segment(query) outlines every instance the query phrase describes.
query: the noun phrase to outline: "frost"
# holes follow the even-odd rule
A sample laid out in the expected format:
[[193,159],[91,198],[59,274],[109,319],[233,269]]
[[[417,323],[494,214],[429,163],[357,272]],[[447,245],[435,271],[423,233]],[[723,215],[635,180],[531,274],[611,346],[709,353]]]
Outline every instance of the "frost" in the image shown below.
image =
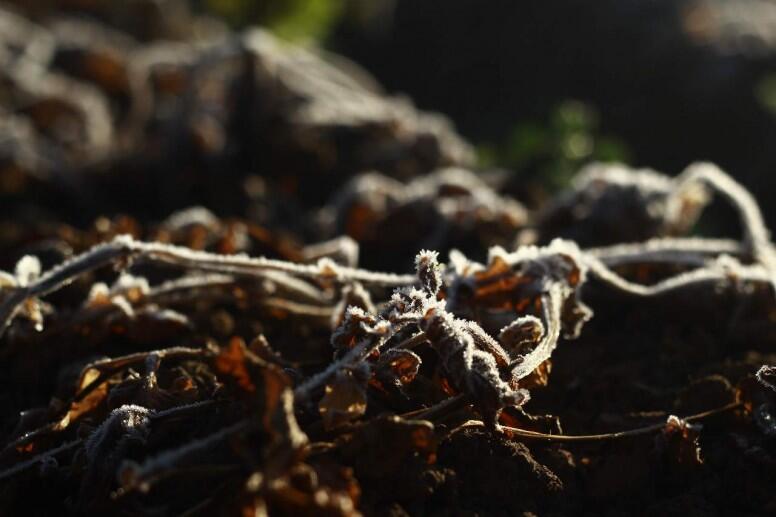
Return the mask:
[[212,212],[206,208],[201,206],[195,206],[178,211],[169,216],[164,222],[160,225],[173,231],[179,231],[195,225],[200,225],[209,228],[217,227],[220,223],[218,218]]
[[113,410],[106,420],[102,422],[98,428],[94,430],[85,443],[85,451],[88,460],[93,463],[106,454],[118,443],[128,439],[134,439],[145,440],[150,432],[150,418],[154,411],[136,405],[125,405]]
[[416,257],[416,266],[417,274],[421,284],[430,295],[435,296],[438,292],[442,285],[441,267],[438,261],[438,252],[426,250],[421,250]]
[[32,283],[40,276],[41,270],[41,264],[37,257],[28,255],[26,255],[17,262],[15,269],[15,275],[17,279],[18,286],[25,287]]
[[[738,213],[743,233],[742,242],[737,245],[728,241],[705,239],[654,240],[647,243],[595,250],[582,255],[582,259],[596,277],[613,288],[638,296],[658,296],[672,291],[701,286],[718,287],[727,283],[748,283],[768,285],[772,289],[776,289],[776,253],[770,241],[770,234],[764,223],[762,215],[752,195],[742,186],[714,165],[707,163],[698,163],[691,166],[672,182],[671,199],[683,198],[700,188],[710,189],[718,193],[728,201]],[[649,286],[633,283],[619,276],[611,268],[624,262],[651,261],[671,261],[698,267]],[[753,264],[745,264],[727,253],[750,257]]]
[[518,318],[508,325],[501,329],[498,336],[500,342],[513,359],[535,348],[545,332],[544,326],[539,318],[531,315],[527,315]]
[[774,391],[776,391],[776,367],[767,365],[764,365],[757,371],[756,376],[757,380],[763,385],[769,388]]
[[338,282],[357,281],[368,284],[387,285],[406,285],[415,283],[415,275],[402,275],[374,272],[337,265],[329,259],[321,259],[317,265],[298,264],[261,257],[253,258],[243,255],[220,255],[162,243],[136,241],[129,235],[116,236],[111,242],[98,245],[83,253],[64,262],[45,273],[35,280],[17,290],[0,303],[0,332],[5,330],[25,300],[53,292],[68,284],[80,275],[108,264],[124,262],[133,259],[171,264],[180,267],[203,271],[252,277],[267,278],[273,274],[284,273],[292,277],[333,280]]

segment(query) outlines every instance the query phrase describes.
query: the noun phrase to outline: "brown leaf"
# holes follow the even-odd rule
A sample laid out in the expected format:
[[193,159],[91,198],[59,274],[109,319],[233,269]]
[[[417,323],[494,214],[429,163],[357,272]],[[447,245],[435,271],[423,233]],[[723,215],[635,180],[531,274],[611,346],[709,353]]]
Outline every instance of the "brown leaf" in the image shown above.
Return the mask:
[[390,383],[397,386],[397,387],[411,383],[417,375],[421,364],[421,360],[419,356],[410,350],[398,349],[392,349],[382,354],[376,369],[376,375],[382,383]]
[[268,365],[262,370],[264,379],[265,410],[264,423],[266,431],[275,435],[292,448],[298,450],[307,443],[307,438],[296,421],[294,414],[293,393],[290,387],[290,381],[286,375],[274,366]]
[[519,381],[519,388],[532,389],[538,387],[543,387],[547,386],[549,382],[549,378],[552,368],[552,363],[550,359],[548,359],[543,362],[529,375]]
[[245,363],[247,350],[245,343],[240,337],[233,337],[227,346],[223,348],[215,359],[215,366],[218,372],[233,377],[236,383],[245,391],[251,393],[255,392],[256,387],[252,381]]
[[326,386],[324,395],[319,404],[319,411],[326,429],[332,429],[352,420],[359,418],[365,413],[367,405],[366,383],[360,379],[350,370],[344,370],[336,376],[332,383]]
[[[93,389],[84,397],[79,400],[74,400],[65,416],[56,423],[54,427],[55,430],[63,430],[82,416],[98,407],[105,399],[108,393],[108,383],[106,380]],[[100,377],[100,372],[95,369],[90,369],[81,376],[77,392],[80,391]]]

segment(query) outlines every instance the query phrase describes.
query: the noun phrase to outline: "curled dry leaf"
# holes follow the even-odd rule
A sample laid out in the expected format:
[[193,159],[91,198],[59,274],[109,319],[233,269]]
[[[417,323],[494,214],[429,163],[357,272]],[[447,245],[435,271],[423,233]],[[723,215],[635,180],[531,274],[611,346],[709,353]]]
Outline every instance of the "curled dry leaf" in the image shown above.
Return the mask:
[[567,338],[577,337],[583,324],[592,317],[592,311],[578,299],[578,291],[586,280],[587,268],[575,243],[555,239],[549,246],[540,248],[530,246],[522,247],[510,254],[499,248],[491,248],[487,265],[469,261],[460,254],[450,255],[454,276],[448,293],[450,310],[458,315],[473,319],[492,334],[497,334],[516,319],[531,315],[541,317],[543,300],[553,286],[558,287],[562,306],[561,323]]
[[552,359],[547,359],[539,364],[528,376],[520,380],[519,385],[522,388],[531,390],[530,389],[541,387],[546,387],[549,383],[550,374],[552,370]]
[[756,376],[757,380],[763,385],[769,388],[774,391],[776,391],[776,367],[767,365],[764,365],[757,371]]
[[410,350],[394,349],[390,349],[381,355],[375,370],[375,374],[381,381],[388,380],[397,387],[409,384],[414,380],[418,373],[421,364],[421,360],[419,356]]

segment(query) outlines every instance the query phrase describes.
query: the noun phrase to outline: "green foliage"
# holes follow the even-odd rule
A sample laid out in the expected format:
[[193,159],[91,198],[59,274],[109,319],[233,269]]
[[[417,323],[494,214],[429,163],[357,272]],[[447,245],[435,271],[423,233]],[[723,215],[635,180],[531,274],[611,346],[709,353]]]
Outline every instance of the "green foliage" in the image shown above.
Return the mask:
[[629,153],[624,143],[613,137],[600,135],[598,113],[590,106],[579,101],[569,100],[558,105],[542,123],[531,121],[519,123],[503,142],[495,144],[485,144],[478,147],[479,158],[482,165],[499,165],[533,176],[549,190],[554,191],[566,186],[573,175],[584,163],[591,161],[628,161]]
[[319,40],[324,39],[342,13],[344,1],[338,0],[203,0],[205,9],[213,14],[222,18],[235,27],[242,27],[252,24],[259,24],[267,26],[276,34],[286,39],[297,41],[304,40]]
[[769,73],[760,79],[755,86],[754,96],[763,108],[772,114],[776,115],[776,73]]

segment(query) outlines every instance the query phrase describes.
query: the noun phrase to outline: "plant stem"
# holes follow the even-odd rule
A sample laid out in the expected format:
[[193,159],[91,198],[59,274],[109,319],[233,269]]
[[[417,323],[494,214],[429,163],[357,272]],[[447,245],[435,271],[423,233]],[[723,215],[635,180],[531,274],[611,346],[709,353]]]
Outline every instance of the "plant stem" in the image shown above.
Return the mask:
[[[602,434],[582,435],[556,435],[537,432],[506,426],[501,426],[501,430],[508,434],[527,439],[550,442],[591,442],[612,440],[636,437],[659,431],[666,426],[665,422],[630,430]],[[718,408],[686,417],[681,420],[690,422],[700,420],[741,407],[742,402],[734,402]],[[479,420],[469,420],[451,431],[448,436],[467,428],[486,428],[485,424]]]

